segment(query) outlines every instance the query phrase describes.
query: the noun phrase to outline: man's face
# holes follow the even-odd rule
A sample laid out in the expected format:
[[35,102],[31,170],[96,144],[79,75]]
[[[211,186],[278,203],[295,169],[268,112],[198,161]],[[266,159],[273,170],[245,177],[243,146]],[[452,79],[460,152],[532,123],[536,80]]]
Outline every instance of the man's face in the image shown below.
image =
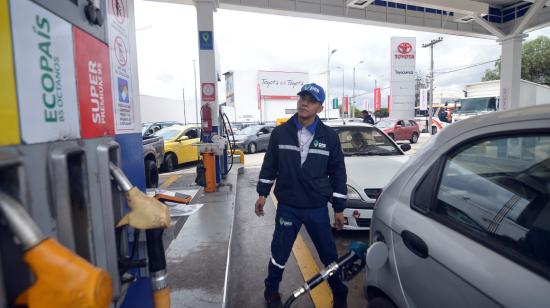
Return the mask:
[[297,103],[297,105],[298,115],[302,118],[309,118],[314,116],[319,113],[323,110],[323,105],[315,100],[312,96],[306,94],[301,96]]

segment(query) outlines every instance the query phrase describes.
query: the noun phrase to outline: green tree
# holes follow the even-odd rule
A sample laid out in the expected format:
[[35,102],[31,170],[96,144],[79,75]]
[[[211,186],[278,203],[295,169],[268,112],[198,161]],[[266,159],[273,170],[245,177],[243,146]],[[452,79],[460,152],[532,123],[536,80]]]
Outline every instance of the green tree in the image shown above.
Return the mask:
[[[550,38],[543,36],[539,36],[539,37],[531,41],[524,43],[522,55],[522,65],[521,78],[530,81],[541,84],[550,85]],[[496,80],[500,79],[500,59],[495,62],[495,67],[492,69],[487,69],[481,80],[484,81]]]
[[389,117],[389,112],[387,108],[381,108],[381,110],[377,111],[374,112],[374,116],[377,118],[384,118]]
[[[486,69],[484,75],[481,80],[481,81],[485,82],[486,81],[499,80],[500,78],[500,61],[497,61],[497,63],[495,63],[495,68],[493,69]],[[497,64],[498,62],[498,66]]]

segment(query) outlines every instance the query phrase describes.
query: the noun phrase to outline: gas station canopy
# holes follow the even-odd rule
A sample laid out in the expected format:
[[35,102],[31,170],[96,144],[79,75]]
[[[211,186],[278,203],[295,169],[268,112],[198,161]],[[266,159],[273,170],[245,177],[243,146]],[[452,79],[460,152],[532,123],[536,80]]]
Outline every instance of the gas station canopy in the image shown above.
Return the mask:
[[[491,39],[501,39],[509,35],[532,31],[544,27],[550,23],[550,1],[544,0],[519,1],[509,0],[403,0],[391,1],[369,0],[217,0],[219,8],[268,13],[290,16],[314,18],[320,19],[408,29]],[[203,1],[181,0],[161,0],[167,2],[193,5]],[[538,6],[536,10],[531,10],[529,18],[523,18],[532,6]]]

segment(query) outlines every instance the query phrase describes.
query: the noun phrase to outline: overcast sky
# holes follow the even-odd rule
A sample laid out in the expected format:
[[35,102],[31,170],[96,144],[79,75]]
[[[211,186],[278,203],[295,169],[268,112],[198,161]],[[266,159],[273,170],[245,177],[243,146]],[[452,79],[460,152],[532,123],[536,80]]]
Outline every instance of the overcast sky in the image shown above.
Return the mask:
[[[436,73],[496,59],[500,56],[500,46],[493,40],[479,39],[422,32],[329,21],[225,10],[219,9],[215,15],[214,37],[221,62],[221,73],[231,70],[240,71],[274,70],[307,72],[314,76],[326,71],[328,46],[339,50],[331,57],[331,88],[341,93],[343,72],[336,67],[344,67],[346,96],[352,92],[352,68],[361,61],[366,61],[356,69],[356,93],[372,92],[375,77],[383,87],[388,86],[390,37],[395,36],[406,36],[417,37],[417,71],[429,72],[429,48],[421,48],[422,44],[440,36],[445,40],[435,47],[434,58]],[[140,89],[141,94],[181,99],[184,86],[186,99],[194,100],[193,59],[198,59],[196,9],[192,6],[136,0],[136,19]],[[462,87],[465,83],[479,82],[485,69],[494,67],[491,63],[473,68],[439,76],[436,80],[437,87]],[[530,33],[529,40],[541,35],[550,35],[550,27]]]

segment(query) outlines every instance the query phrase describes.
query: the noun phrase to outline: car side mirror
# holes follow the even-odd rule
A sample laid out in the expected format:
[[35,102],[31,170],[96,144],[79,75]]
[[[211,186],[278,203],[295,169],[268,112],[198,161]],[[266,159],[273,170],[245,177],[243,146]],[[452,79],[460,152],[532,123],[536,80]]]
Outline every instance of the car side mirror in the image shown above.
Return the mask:
[[410,150],[411,150],[411,145],[409,144],[401,144],[400,147],[404,152],[406,152]]
[[255,135],[259,136],[264,135],[264,132],[259,132]]

